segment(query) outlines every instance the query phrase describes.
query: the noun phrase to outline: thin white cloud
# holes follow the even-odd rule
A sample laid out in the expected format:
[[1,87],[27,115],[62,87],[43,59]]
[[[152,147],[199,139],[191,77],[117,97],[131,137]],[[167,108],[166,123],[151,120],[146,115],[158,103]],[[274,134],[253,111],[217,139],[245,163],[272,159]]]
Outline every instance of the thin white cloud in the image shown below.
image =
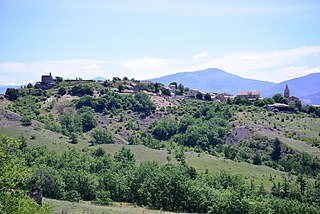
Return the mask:
[[92,70],[101,69],[101,66],[97,64],[92,64],[88,65],[81,68],[88,70]]
[[209,54],[208,52],[202,52],[204,53],[200,53],[193,56],[192,59],[199,59],[206,58],[210,55]]
[[279,82],[316,72],[320,72],[320,46],[309,46],[286,50],[281,50],[266,52],[244,52],[215,57],[210,56],[207,52],[194,55],[192,59],[170,59],[164,58],[146,57],[131,59],[110,59],[100,60],[90,59],[68,60],[53,61],[33,62],[29,63],[25,62],[0,62],[0,84],[13,83],[25,83],[27,79],[35,82],[40,80],[41,75],[51,72],[53,76],[71,77],[69,78],[81,77],[85,79],[90,79],[99,76],[110,78],[115,76],[122,77],[126,76],[130,78],[141,79],[149,79],[180,72],[193,71],[214,67],[244,77],[275,82]]
[[[101,75],[103,71],[100,66],[104,61],[85,59],[81,59],[79,60],[64,60],[54,61],[28,62],[6,62],[0,63],[0,76],[4,78],[0,78],[0,84],[6,84],[11,83],[16,84],[27,83],[27,81],[35,82],[40,81],[41,75],[51,72],[53,76],[58,76],[74,78],[76,77],[89,78],[94,78],[93,74]],[[94,70],[94,73],[90,72]]]
[[[310,46],[308,47],[303,47],[287,50],[266,52],[246,53],[233,54],[219,58],[211,59],[207,62],[206,66],[211,67],[217,67],[238,75],[250,78],[254,78],[276,82],[284,81],[285,80],[304,75],[318,71],[317,67],[320,67],[320,60],[312,56],[320,52],[320,46]],[[293,71],[290,67],[298,67],[301,73],[293,72]],[[307,69],[300,67],[303,66],[308,65],[308,63],[315,64]]]

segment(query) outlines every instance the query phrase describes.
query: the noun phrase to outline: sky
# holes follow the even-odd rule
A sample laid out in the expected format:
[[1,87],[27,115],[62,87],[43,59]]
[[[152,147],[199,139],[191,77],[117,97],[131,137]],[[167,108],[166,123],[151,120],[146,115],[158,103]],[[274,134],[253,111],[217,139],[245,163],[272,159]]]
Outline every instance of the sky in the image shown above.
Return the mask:
[[39,81],[42,75],[51,72],[53,76],[61,76],[65,78],[81,77],[87,79],[102,76],[106,78],[119,77],[126,77],[138,79],[149,79],[180,72],[201,70],[208,68],[218,68],[243,77],[275,82],[279,82],[313,73],[320,72],[320,0],[226,0],[222,1],[212,0],[78,0],[0,0],[0,85],[9,84],[19,84]]

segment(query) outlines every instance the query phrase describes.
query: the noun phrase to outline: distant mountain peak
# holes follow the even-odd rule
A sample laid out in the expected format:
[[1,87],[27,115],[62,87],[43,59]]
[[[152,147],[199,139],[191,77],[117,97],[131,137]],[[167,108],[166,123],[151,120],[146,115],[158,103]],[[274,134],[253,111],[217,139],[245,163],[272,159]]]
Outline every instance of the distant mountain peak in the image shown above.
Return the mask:
[[174,81],[182,84],[190,88],[196,88],[208,92],[228,92],[235,95],[239,91],[262,91],[274,85],[274,83],[263,81],[249,79],[240,77],[240,76],[233,74],[227,72],[217,68],[210,68],[206,69],[192,72],[186,72],[174,74],[158,78],[151,80],[155,82],[160,82],[166,85]]
[[192,89],[198,89],[205,92],[227,92],[235,95],[237,92],[246,91],[260,91],[263,97],[270,97],[277,93],[283,94],[286,85],[287,83],[293,96],[297,96],[303,100],[311,100],[310,104],[320,104],[320,97],[319,99],[320,89],[319,85],[320,81],[320,73],[314,73],[301,77],[289,80],[279,83],[275,83],[245,78],[227,72],[217,68],[208,68],[208,69],[178,73],[153,79],[150,81],[159,82],[167,85],[172,82],[176,82]]
[[106,78],[99,76],[97,77],[96,77],[92,80],[99,81],[105,81],[106,79]]

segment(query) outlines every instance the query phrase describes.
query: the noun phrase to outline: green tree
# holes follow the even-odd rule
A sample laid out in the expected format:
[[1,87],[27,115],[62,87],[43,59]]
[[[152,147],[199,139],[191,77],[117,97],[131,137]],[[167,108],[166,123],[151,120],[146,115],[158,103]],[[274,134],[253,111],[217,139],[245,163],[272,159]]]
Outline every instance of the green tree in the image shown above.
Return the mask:
[[58,83],[63,81],[63,78],[59,76],[56,76],[55,79],[56,83],[57,81]]
[[159,93],[160,89],[160,85],[157,81],[155,84],[154,82],[155,93]]
[[106,130],[103,130],[99,128],[95,129],[93,131],[92,138],[93,136],[92,144],[113,144],[114,142],[113,136],[112,133]]
[[57,199],[61,199],[65,197],[65,189],[66,185],[62,176],[57,169],[52,168],[54,167],[43,166],[45,165],[40,165],[33,174],[31,180],[28,182],[34,186],[43,188],[43,193],[45,197],[47,197]]
[[131,153],[130,149],[128,149],[124,147],[122,147],[120,151],[115,153],[114,157],[115,161],[121,165],[122,167],[126,166],[130,166],[130,167],[134,165],[135,163],[135,158],[133,154]]
[[151,125],[152,134],[154,135],[156,139],[161,140],[167,140],[169,139],[177,132],[178,124],[176,121],[171,119],[166,118],[161,120],[153,122]]
[[171,94],[170,90],[166,88],[162,88],[161,90],[163,95],[170,96]]
[[96,199],[94,201],[95,204],[106,205],[111,205],[112,203],[112,201],[110,193],[108,190],[100,190],[96,192]]
[[248,98],[242,96],[238,96],[234,99],[234,103],[238,105],[250,105],[251,103],[248,99]]
[[15,189],[19,183],[24,181],[30,175],[28,169],[26,168],[24,160],[21,157],[21,153],[19,149],[21,145],[19,141],[5,136],[1,136],[0,139],[0,192],[6,192],[11,189]]
[[96,149],[93,153],[94,156],[97,157],[103,157],[105,154],[106,153],[105,150],[100,147]]
[[288,100],[285,98],[280,94],[276,94],[271,98],[277,103],[283,103],[288,104]]
[[79,111],[79,117],[81,118],[82,128],[83,132],[87,132],[96,127],[97,123],[97,118],[96,118],[94,110],[90,107],[84,106],[86,107],[82,107]]
[[59,87],[58,94],[62,96],[66,94],[67,91],[66,88],[62,87],[60,89]]
[[27,138],[26,138],[24,133],[22,133],[19,138],[20,143],[21,141],[20,148],[20,149],[24,149],[23,148],[27,147]]
[[26,116],[23,116],[21,119],[21,124],[24,126],[28,126],[32,125],[32,121],[30,117]]
[[172,82],[168,85],[175,85],[176,88],[178,88],[178,86],[177,82]]
[[185,89],[184,85],[180,84],[178,86],[178,90],[177,94],[179,95],[183,95],[183,94],[185,90]]
[[262,161],[260,155],[256,153],[253,158],[253,164],[257,165],[261,165],[262,163]]
[[204,97],[205,100],[210,101],[212,100],[211,95],[208,93],[206,93]]
[[289,195],[289,189],[290,189],[288,180],[286,178],[283,180],[282,187],[282,192],[281,193],[282,197],[288,197]]
[[78,137],[79,136],[75,133],[73,132],[69,134],[71,135],[69,137],[70,143],[75,144],[77,144],[79,142]]
[[61,114],[59,119],[60,121],[62,132],[65,135],[69,135],[72,133],[78,133],[78,134],[82,133],[83,128],[82,127],[82,118],[80,114],[76,116],[74,116],[70,113],[68,112],[66,112]]
[[203,98],[203,94],[200,92],[199,91],[196,95],[196,99],[202,100]]
[[12,88],[7,88],[6,92],[5,93],[5,97],[9,99],[10,100],[16,100],[20,95],[20,91],[19,93],[18,89]]
[[74,86],[73,87],[71,90],[72,95],[78,96],[91,95],[92,97],[93,93],[93,89],[90,87],[91,86],[78,84]]
[[33,88],[33,86],[30,82],[27,86],[27,88],[30,88],[28,89]]
[[280,159],[281,151],[281,141],[277,138],[276,138],[273,143],[273,148],[271,156],[272,160],[277,161]]
[[[22,157],[20,149],[21,145],[19,141],[5,136],[1,136],[0,139],[0,213],[17,213],[21,214],[38,213],[42,214],[51,212],[47,205],[41,207],[37,205],[35,201],[30,198],[26,196],[26,192],[21,189],[19,184],[24,183],[31,176],[30,172],[26,166],[25,160]],[[14,189],[16,191],[10,194],[10,190]]]
[[307,181],[305,177],[304,176],[300,174],[297,178],[297,183],[299,184],[300,190],[300,194],[303,195],[304,195],[304,193],[306,189],[307,185]]
[[77,193],[79,192],[75,190],[71,190],[67,192],[66,195],[66,200],[69,201],[73,202],[77,202],[81,200],[81,197],[79,193]]
[[118,87],[118,91],[119,93],[123,92],[124,89],[125,91],[126,87],[124,85],[120,84]]
[[145,113],[146,115],[150,115],[152,113],[156,110],[156,106],[151,100],[148,94],[147,94],[143,92],[140,92],[136,94],[135,93],[134,97],[138,102],[141,105],[137,105],[134,109],[141,112]]

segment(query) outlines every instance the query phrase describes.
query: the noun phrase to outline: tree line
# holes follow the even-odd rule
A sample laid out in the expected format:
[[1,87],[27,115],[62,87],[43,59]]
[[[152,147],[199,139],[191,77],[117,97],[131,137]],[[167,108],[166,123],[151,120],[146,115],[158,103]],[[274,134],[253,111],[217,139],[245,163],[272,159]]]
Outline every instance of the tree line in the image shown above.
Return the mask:
[[[21,190],[28,189],[35,186],[43,188],[45,197],[70,201],[89,200],[97,204],[108,205],[115,201],[133,203],[155,209],[186,212],[209,213],[313,213],[319,213],[319,199],[320,191],[319,187],[320,177],[313,182],[308,181],[302,176],[294,180],[287,180],[277,186],[270,191],[266,190],[261,183],[257,188],[254,183],[248,184],[239,176],[231,174],[225,171],[218,172],[212,175],[198,172],[193,168],[184,163],[180,164],[159,164],[155,162],[147,162],[139,165],[135,164],[135,157],[125,146],[113,156],[107,154],[100,147],[84,152],[73,150],[66,151],[60,155],[49,151],[44,147],[30,149],[20,147],[20,141],[3,137],[1,141],[1,159],[9,153],[10,158],[17,161],[10,161],[10,167],[6,167],[8,162],[4,163],[1,168],[1,194],[0,201],[2,206],[6,206],[4,199],[12,199],[16,196],[8,194],[8,187]],[[46,207],[40,207],[33,204],[32,209],[43,209]],[[12,174],[20,174],[20,179],[13,178]],[[34,203],[24,196],[30,204]],[[6,147],[13,143],[15,147]],[[285,182],[289,183],[287,189]],[[28,170],[31,174],[27,175]],[[288,194],[284,194],[287,190]]]

